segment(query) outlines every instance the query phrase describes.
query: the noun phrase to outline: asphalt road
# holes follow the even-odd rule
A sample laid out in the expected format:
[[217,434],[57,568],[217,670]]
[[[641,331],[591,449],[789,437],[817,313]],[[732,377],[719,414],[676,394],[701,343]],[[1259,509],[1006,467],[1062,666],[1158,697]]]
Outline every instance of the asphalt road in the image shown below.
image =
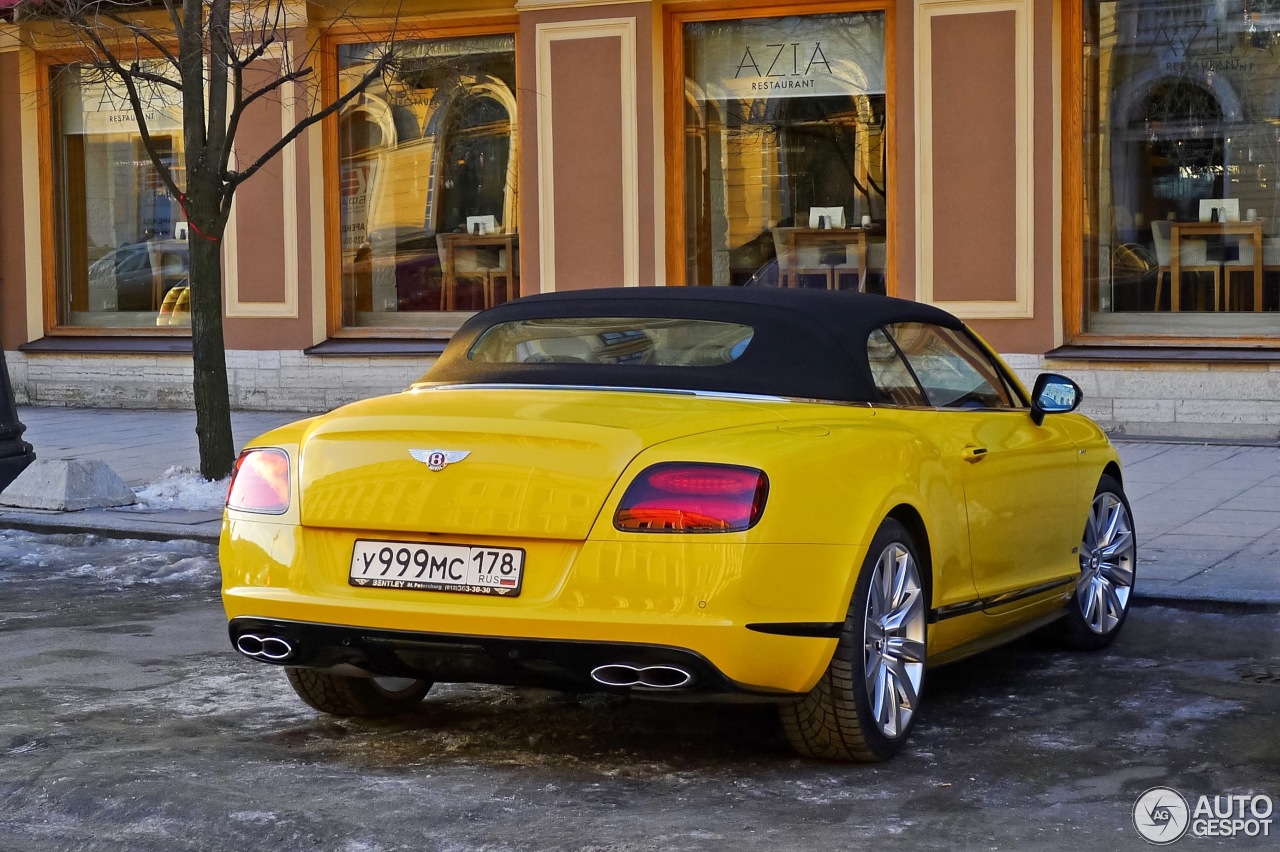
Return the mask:
[[[1280,615],[1136,609],[1118,643],[1102,654],[1067,653],[1040,636],[930,674],[928,704],[904,754],[889,764],[862,766],[799,760],[783,746],[767,708],[666,704],[487,687],[438,686],[416,715],[389,723],[352,722],[319,716],[296,700],[278,670],[237,657],[225,642],[213,548],[0,532],[0,850],[339,850],[346,852],[405,850],[733,850],[1147,848],[1131,822],[1134,802],[1146,789],[1164,784],[1186,795],[1263,794],[1280,807]],[[1270,838],[1183,838],[1174,848],[1275,848],[1280,825],[1279,812]]]

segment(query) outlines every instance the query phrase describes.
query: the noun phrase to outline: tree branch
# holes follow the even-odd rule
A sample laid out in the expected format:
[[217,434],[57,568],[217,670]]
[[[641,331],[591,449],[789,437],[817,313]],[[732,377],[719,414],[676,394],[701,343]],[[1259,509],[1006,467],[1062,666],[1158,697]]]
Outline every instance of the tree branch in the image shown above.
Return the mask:
[[174,33],[181,33],[184,29],[183,16],[178,4],[173,0],[163,0],[164,6],[167,12]]
[[[173,55],[166,44],[155,37],[150,30],[139,23],[127,21],[115,13],[109,13],[106,17],[133,33],[135,37],[144,40],[161,54],[165,60],[175,67],[178,65],[177,60]],[[157,77],[153,82],[176,86],[180,85],[169,79]]]
[[300,81],[313,73],[313,69],[310,66],[284,73],[267,84],[253,91],[243,99],[242,106],[246,108],[258,100],[276,91],[287,83]]
[[308,116],[300,121],[284,134],[280,140],[265,151],[249,166],[233,175],[228,174],[226,180],[232,191],[254,174],[311,126],[338,112],[354,99],[363,93],[372,82],[380,78],[393,58],[393,51],[388,51],[375,64],[373,68],[366,73],[356,85],[323,109]]
[[220,207],[226,206],[228,210],[233,187],[228,188],[225,177],[228,172],[232,150],[232,144],[237,134],[244,107],[243,100],[243,66],[236,64],[229,69],[232,77],[230,114],[226,123],[228,143],[221,152],[218,174],[223,181],[223,197],[220,201]]
[[117,56],[113,54],[98,34],[97,29],[81,16],[83,28],[109,68],[124,84],[144,148],[166,187],[175,198],[182,198],[183,192],[176,183],[169,165],[162,161],[159,157],[149,129],[141,99],[132,70],[125,68]]
[[[209,85],[208,98],[209,120],[207,124],[208,144],[212,151],[222,155],[229,142],[226,124],[229,74],[230,68],[228,62],[231,0],[212,0],[209,9],[208,33]],[[219,173],[223,157],[219,156],[218,168]]]

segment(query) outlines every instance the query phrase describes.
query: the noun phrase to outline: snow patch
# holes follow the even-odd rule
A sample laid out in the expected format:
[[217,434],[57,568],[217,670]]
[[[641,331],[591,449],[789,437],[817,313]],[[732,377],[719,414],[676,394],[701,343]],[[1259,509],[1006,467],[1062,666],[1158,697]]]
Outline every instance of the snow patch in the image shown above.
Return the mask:
[[348,839],[344,847],[345,852],[380,852],[385,848],[375,841],[358,839]]
[[126,561],[122,564],[96,565],[89,563],[50,575],[50,579],[94,579],[106,582],[117,588],[123,589],[138,584],[147,584],[189,581],[199,583],[216,578],[218,573],[216,560],[203,556],[178,557],[172,562],[173,554],[159,554]]
[[137,503],[133,509],[140,510],[171,509],[196,511],[219,510],[224,506],[229,484],[229,477],[221,480],[211,481],[204,479],[197,470],[173,465],[158,479],[136,490]]
[[169,584],[216,588],[220,579],[215,547],[207,544],[181,539],[164,542],[104,539],[91,534],[48,535],[23,531],[0,531],[0,584],[13,582],[73,580],[82,591],[95,581],[113,589],[123,589],[138,585]]
[[229,814],[230,818],[238,822],[259,825],[270,825],[278,822],[279,818],[276,813],[261,811],[237,811]]

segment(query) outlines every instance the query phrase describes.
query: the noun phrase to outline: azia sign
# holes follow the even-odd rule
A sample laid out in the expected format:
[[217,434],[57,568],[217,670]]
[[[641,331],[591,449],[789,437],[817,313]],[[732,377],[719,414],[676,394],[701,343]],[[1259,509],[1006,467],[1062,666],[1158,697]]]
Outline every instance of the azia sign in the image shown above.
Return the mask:
[[821,42],[814,42],[811,47],[797,42],[757,45],[754,51],[750,45],[746,46],[734,74],[735,81],[745,76],[765,79],[751,81],[752,91],[767,91],[775,89],[811,88],[816,84],[814,79],[793,79],[799,77],[810,77],[815,68],[828,75],[832,75],[832,68],[823,51]]
[[810,98],[873,96],[886,94],[884,28],[884,12],[696,22],[685,24],[686,69],[691,97],[705,101],[724,101],[737,98],[746,101]]

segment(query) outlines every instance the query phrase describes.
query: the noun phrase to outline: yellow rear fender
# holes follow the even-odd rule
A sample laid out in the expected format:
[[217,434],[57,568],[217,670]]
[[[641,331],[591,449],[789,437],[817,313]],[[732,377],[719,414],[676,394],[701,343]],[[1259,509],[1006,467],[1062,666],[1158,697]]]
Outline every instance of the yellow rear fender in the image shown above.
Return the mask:
[[[933,601],[950,602],[973,599],[976,595],[970,568],[961,487],[950,479],[934,445],[898,424],[878,425],[870,415],[863,423],[808,422],[799,427],[754,426],[719,431],[664,442],[640,453],[624,471],[596,521],[590,537],[597,541],[657,540],[684,541],[692,536],[758,544],[806,544],[851,547],[859,558],[845,567],[840,598],[848,605],[864,551],[885,519],[892,514],[916,515],[927,534],[927,549],[931,556]],[[770,485],[764,512],[755,526],[743,533],[682,533],[626,532],[615,529],[614,519],[625,490],[647,467],[664,462],[693,462],[738,465],[764,470]]]
[[246,444],[244,448],[259,447],[282,447],[286,445],[299,446],[321,418],[313,417],[292,422],[278,427],[260,435]]
[[300,493],[298,471],[301,445],[313,420],[306,420],[288,424],[261,435],[246,444],[242,451],[260,448],[271,448],[283,450],[289,458],[289,484],[290,500],[288,509],[283,514],[265,514],[228,509],[224,510],[224,528],[229,521],[240,520],[276,525],[292,526],[300,524]]

